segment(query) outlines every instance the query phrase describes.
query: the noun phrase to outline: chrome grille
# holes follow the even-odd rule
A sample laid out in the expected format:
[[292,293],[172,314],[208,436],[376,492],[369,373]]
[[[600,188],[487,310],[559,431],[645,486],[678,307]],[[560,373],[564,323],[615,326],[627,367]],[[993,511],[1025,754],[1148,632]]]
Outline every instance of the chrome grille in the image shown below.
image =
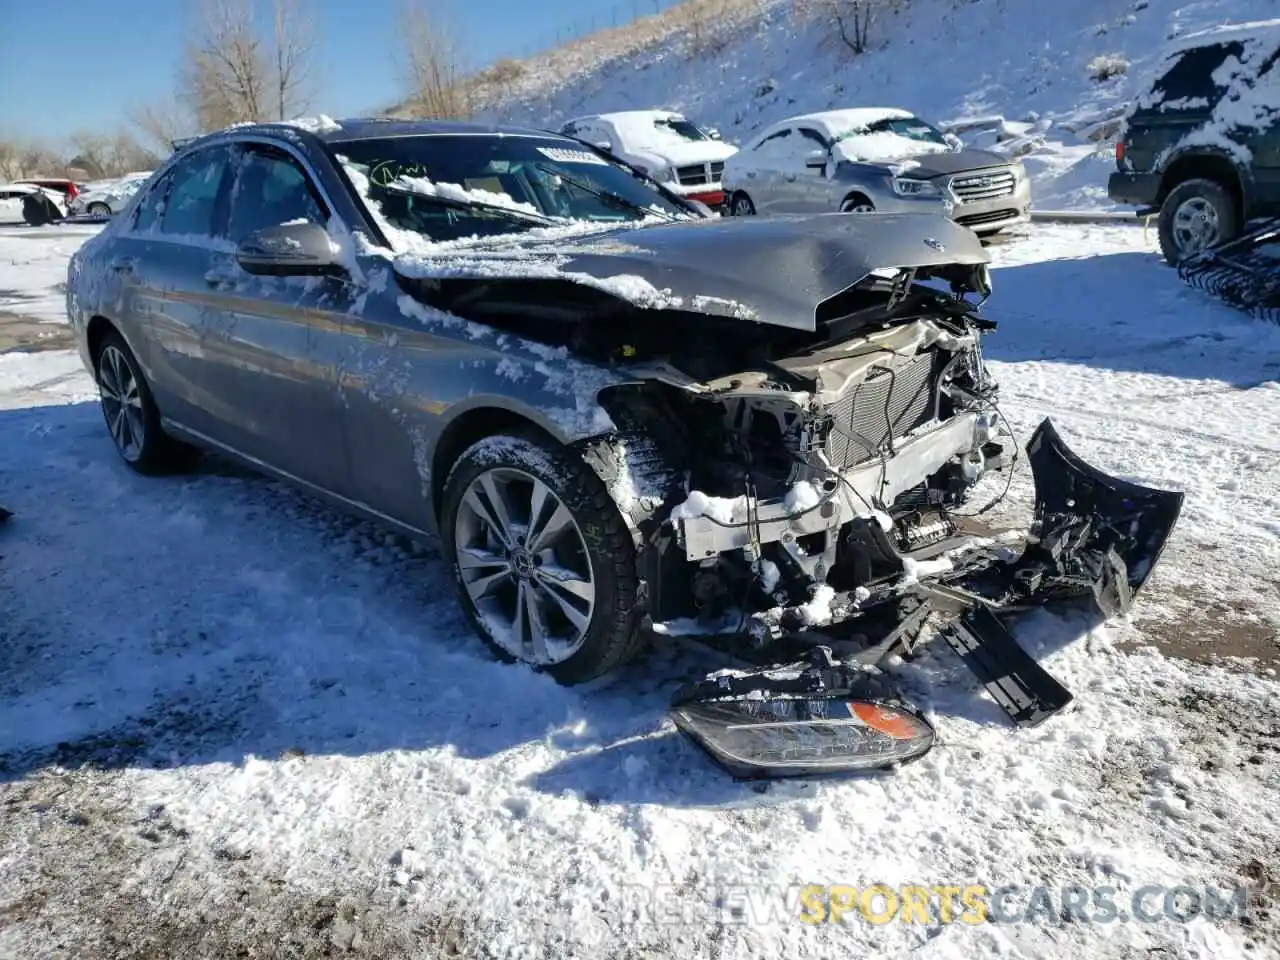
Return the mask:
[[928,421],[933,413],[933,352],[927,351],[896,366],[891,373],[885,366],[872,369],[864,381],[831,406],[828,411],[833,421],[826,443],[828,456],[834,467],[846,467],[875,457],[890,437],[898,437]]
[[714,183],[718,183],[722,178],[724,166],[724,162],[712,162],[712,163],[683,166],[677,167],[675,172],[679,183],[686,186],[693,186]]
[[676,172],[680,185],[692,185],[705,184],[709,182],[707,164],[692,165],[677,167]]
[[1000,198],[1014,194],[1016,184],[1015,174],[1009,169],[999,169],[987,172],[961,175],[951,179],[950,188],[962,203],[971,203]]

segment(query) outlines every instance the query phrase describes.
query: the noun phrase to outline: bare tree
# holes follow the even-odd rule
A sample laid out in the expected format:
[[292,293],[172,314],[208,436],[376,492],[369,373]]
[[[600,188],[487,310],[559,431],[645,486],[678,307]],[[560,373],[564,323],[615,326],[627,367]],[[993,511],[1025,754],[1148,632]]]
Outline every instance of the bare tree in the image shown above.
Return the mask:
[[457,46],[444,18],[438,11],[430,11],[421,0],[408,0],[401,13],[401,35],[408,93],[404,107],[411,115],[442,119],[465,119],[473,113],[470,94],[456,50]]
[[901,0],[821,0],[817,7],[823,14],[831,18],[840,41],[854,54],[861,54],[868,49],[872,28],[883,13],[896,11]]
[[126,129],[121,129],[112,135],[84,132],[77,133],[70,138],[70,143],[81,166],[91,175],[110,177],[154,167],[158,158],[154,153],[144,148],[133,133]]
[[289,119],[308,107],[314,92],[315,29],[306,7],[307,0],[272,0],[271,32],[260,30],[254,0],[201,0],[179,79],[180,101],[192,115],[198,130],[215,130],[235,123]]
[[302,0],[274,0],[274,47],[275,115],[277,120],[286,120],[306,112],[315,93],[313,69],[317,46],[315,24]]
[[129,122],[140,131],[143,144],[152,152],[167,153],[172,147],[173,141],[198,133],[194,117],[176,101],[158,101],[130,110]]

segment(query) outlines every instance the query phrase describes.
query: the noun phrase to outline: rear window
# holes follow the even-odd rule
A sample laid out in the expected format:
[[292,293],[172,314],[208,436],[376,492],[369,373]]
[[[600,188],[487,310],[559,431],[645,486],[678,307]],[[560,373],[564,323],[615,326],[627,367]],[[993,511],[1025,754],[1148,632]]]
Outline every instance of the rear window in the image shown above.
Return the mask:
[[1229,72],[1220,69],[1231,58],[1239,60],[1245,49],[1239,40],[1185,50],[1176,55],[1171,64],[1153,85],[1152,92],[1157,103],[1173,105],[1181,104],[1205,108],[1222,97],[1230,78]]

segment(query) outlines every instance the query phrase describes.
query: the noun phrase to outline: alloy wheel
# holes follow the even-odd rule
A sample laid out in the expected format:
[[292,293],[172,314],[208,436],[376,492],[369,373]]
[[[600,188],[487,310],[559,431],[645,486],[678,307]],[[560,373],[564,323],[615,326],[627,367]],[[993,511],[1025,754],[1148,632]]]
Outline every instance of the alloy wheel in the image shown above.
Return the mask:
[[138,379],[129,361],[115,345],[109,343],[101,352],[98,367],[98,382],[103,413],[110,433],[121,455],[129,462],[135,462],[141,457],[146,438],[145,420]]
[[733,215],[738,216],[748,216],[753,215],[755,211],[751,202],[746,196],[738,196],[733,203]]
[[478,475],[468,486],[455,516],[455,557],[463,587],[495,642],[512,658],[542,666],[558,664],[573,656],[582,646],[595,608],[596,586],[585,539],[570,511],[545,482],[520,469],[496,466]]
[[1203,197],[1193,196],[1179,205],[1174,213],[1172,231],[1175,243],[1180,253],[1187,255],[1194,254],[1213,246],[1217,243],[1220,235],[1220,224],[1217,210],[1211,202]]
[[873,205],[864,201],[862,202],[854,202],[846,203],[842,211],[848,213],[863,214],[874,213],[875,209]]

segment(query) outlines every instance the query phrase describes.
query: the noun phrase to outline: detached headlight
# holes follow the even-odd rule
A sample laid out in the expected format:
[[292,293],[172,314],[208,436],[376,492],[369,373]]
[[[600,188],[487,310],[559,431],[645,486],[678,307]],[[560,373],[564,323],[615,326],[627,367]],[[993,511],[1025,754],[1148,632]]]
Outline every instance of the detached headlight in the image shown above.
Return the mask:
[[805,776],[882,768],[919,757],[932,747],[935,731],[923,716],[899,705],[869,700],[844,698],[741,698],[693,701],[676,706],[671,712],[674,723],[734,776],[745,778]]
[[937,184],[928,180],[898,177],[893,177],[891,182],[894,192],[901,196],[920,197],[927,197],[940,196],[941,192]]

